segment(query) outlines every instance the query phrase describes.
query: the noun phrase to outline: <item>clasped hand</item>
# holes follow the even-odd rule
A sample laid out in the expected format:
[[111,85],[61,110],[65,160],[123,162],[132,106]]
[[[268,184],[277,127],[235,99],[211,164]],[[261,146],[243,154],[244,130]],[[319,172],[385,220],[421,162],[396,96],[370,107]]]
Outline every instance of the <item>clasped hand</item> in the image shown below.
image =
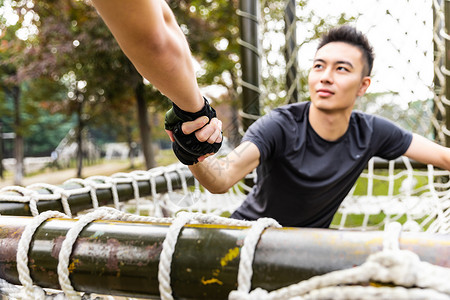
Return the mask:
[[[201,116],[193,121],[189,121],[182,123],[181,129],[184,134],[187,135],[195,132],[195,136],[199,142],[206,142],[210,144],[221,143],[223,138],[222,135],[222,121],[216,118],[212,118],[208,125],[209,118],[205,116]],[[209,153],[198,157],[198,161],[200,162],[204,161],[206,157],[214,154],[215,153]],[[174,136],[172,131],[165,129],[172,142],[175,142]]]

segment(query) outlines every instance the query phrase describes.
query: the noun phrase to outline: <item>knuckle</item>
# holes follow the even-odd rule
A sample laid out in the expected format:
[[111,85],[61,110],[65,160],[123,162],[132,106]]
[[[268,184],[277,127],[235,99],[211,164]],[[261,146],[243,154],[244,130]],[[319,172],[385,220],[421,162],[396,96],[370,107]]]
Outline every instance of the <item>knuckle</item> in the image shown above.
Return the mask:
[[196,135],[195,133],[197,140],[199,140],[201,142],[203,142],[207,140],[207,138],[203,131],[198,131],[200,132],[196,132]]

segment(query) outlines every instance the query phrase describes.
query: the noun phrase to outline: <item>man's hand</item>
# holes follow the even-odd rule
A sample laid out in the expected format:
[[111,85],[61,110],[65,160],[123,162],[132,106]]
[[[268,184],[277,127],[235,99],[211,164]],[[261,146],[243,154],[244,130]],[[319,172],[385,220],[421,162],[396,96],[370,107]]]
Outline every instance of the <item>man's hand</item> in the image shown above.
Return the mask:
[[216,117],[216,111],[209,105],[208,101],[204,98],[205,104],[201,111],[194,113],[190,113],[182,110],[174,104],[172,109],[166,113],[165,124],[165,128],[173,142],[173,150],[178,159],[184,164],[191,165],[203,160],[207,156],[217,152],[220,148],[222,140],[221,123]]
[[[214,117],[208,125],[209,118],[205,117],[200,117],[195,120],[188,122],[184,122],[181,127],[183,133],[187,135],[194,133],[195,136],[199,142],[206,142],[210,144],[217,143],[221,143],[223,139],[222,132],[222,121]],[[197,158],[198,162],[201,162],[207,157],[214,154],[214,151],[201,156]],[[166,132],[169,136],[172,142],[176,142],[172,131],[166,129]]]

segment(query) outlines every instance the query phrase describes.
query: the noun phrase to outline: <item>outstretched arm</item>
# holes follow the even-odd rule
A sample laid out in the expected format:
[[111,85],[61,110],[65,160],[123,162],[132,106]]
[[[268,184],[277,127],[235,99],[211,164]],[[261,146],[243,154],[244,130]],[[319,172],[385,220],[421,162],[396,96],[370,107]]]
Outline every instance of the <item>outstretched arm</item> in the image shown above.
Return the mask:
[[427,164],[431,164],[435,166],[443,169],[450,170],[450,149],[443,146],[437,144],[417,134],[413,134],[413,138],[411,144],[405,154],[405,156],[422,163]]
[[197,112],[205,105],[197,83],[192,61],[191,54],[187,41],[167,3],[163,0],[134,0],[130,1],[116,0],[91,0],[124,52],[134,65],[141,75],[151,82],[154,86],[182,109],[189,112]]
[[[259,165],[260,153],[256,145],[248,141],[242,143],[226,156],[221,158],[202,156],[198,158],[199,162],[193,165],[189,165],[190,170],[199,182],[212,193],[224,193],[237,182],[242,179]],[[183,123],[181,128],[184,134],[188,134],[195,132],[196,137],[199,141],[213,143],[222,140],[221,132],[222,124],[220,120],[214,118],[209,124],[205,125],[207,121],[203,116],[193,121]],[[168,133],[173,142],[173,134],[169,130]]]
[[192,173],[201,184],[212,193],[225,193],[231,187],[257,167],[259,163],[260,151],[253,143],[247,141],[241,144],[226,156],[221,158],[211,157],[207,158],[203,161],[189,167]]

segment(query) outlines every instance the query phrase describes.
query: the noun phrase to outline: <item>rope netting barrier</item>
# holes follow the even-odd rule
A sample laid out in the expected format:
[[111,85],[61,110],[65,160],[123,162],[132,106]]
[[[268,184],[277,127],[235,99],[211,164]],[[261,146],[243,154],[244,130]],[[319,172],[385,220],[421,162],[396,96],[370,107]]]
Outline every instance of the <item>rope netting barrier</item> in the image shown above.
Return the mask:
[[[360,230],[381,229],[384,225],[394,221],[402,221],[405,230],[416,231],[423,231],[437,233],[450,233],[450,213],[449,172],[436,169],[431,165],[426,166],[427,169],[415,169],[406,157],[402,157],[399,162],[389,160],[387,169],[375,169],[375,158],[369,162],[367,171],[362,173],[359,181],[353,188],[338,210],[341,219],[331,227],[342,229],[349,227]],[[358,221],[352,225],[347,224],[352,215],[360,217]],[[363,186],[362,193],[358,186]],[[377,189],[383,191],[377,193]]]
[[[188,185],[188,168],[179,164],[149,170],[115,174],[109,177],[97,176],[84,179],[71,179],[61,186],[37,183],[27,187],[7,187],[0,190],[0,203],[17,203],[27,205],[34,220],[27,225],[20,238],[17,251],[17,269],[21,286],[16,286],[0,278],[0,293],[12,299],[89,299],[90,295],[83,295],[72,287],[69,275],[69,260],[74,246],[80,233],[87,225],[96,220],[117,220],[130,222],[171,223],[163,243],[158,270],[159,291],[161,299],[173,299],[171,284],[171,265],[173,253],[180,233],[186,224],[214,224],[250,227],[241,247],[236,290],[228,294],[230,299],[450,299],[450,269],[422,261],[413,252],[399,249],[398,239],[401,230],[414,231],[427,231],[439,234],[448,234],[450,230],[450,194],[448,190],[448,180],[443,183],[442,178],[448,178],[450,172],[435,170],[429,166],[426,171],[415,170],[407,159],[402,159],[406,169],[394,169],[395,161],[390,162],[386,175],[376,175],[373,159],[360,179],[367,181],[367,194],[363,196],[356,195],[357,183],[338,211],[342,216],[336,227],[344,229],[345,221],[352,213],[364,215],[362,224],[359,229],[367,230],[374,229],[368,225],[369,214],[384,212],[385,219],[381,222],[386,234],[382,251],[369,256],[362,265],[317,276],[277,290],[269,291],[259,288],[251,290],[252,264],[256,247],[261,236],[267,227],[281,227],[275,220],[266,218],[255,221],[239,221],[220,216],[237,208],[245,197],[246,186],[240,182],[226,195],[213,195],[204,190],[196,181]],[[30,275],[28,254],[35,230],[50,218],[74,218],[78,221],[67,233],[58,255],[57,273],[61,292],[35,286]],[[70,202],[78,195],[88,195],[91,208],[74,214]],[[39,211],[39,202],[61,202],[61,211]],[[108,191],[112,198],[111,207],[99,206],[100,190]],[[385,181],[388,187],[388,195],[377,196],[374,192],[377,181]],[[122,185],[131,185],[130,201],[119,201]],[[157,192],[157,181],[164,178],[166,186],[165,192]],[[419,187],[412,183],[420,177],[426,177],[428,181]],[[172,174],[177,174],[178,189],[173,189],[174,181]],[[143,183],[148,184],[148,189],[141,194]],[[369,282],[378,282],[380,286],[373,286]],[[401,183],[399,189],[395,187],[399,179]],[[403,215],[403,219],[392,217]],[[420,224],[417,219],[424,220]],[[403,225],[394,221],[402,221]]]

